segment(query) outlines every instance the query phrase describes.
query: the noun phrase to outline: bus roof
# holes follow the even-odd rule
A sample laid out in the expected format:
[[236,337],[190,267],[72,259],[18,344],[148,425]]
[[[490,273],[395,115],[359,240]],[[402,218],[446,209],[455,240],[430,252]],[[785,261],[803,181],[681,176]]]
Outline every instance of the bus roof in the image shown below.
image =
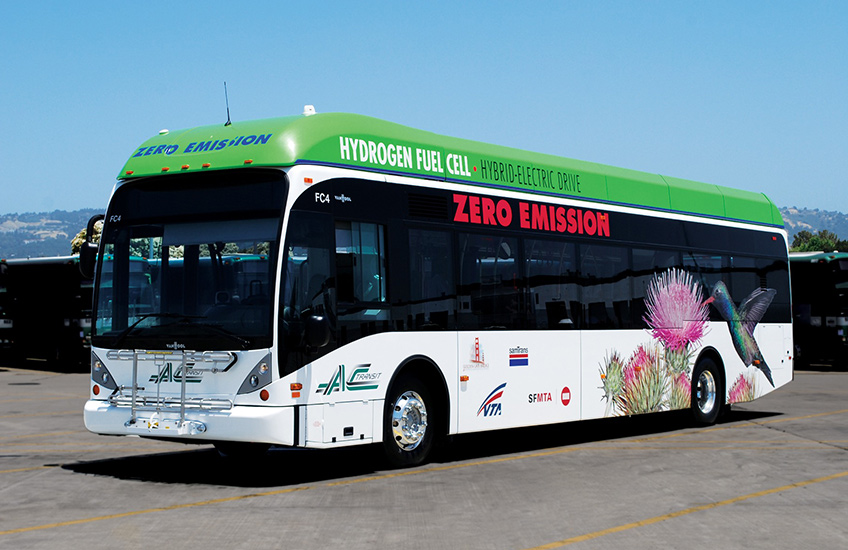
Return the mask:
[[118,179],[249,166],[258,167],[281,167],[305,164],[339,167],[410,176],[470,185],[521,191],[540,195],[570,197],[578,199],[782,227],[783,221],[777,208],[765,195],[702,183],[440,135],[361,115],[340,113],[325,113],[220,124],[176,131],[162,131],[136,149],[119,174]]

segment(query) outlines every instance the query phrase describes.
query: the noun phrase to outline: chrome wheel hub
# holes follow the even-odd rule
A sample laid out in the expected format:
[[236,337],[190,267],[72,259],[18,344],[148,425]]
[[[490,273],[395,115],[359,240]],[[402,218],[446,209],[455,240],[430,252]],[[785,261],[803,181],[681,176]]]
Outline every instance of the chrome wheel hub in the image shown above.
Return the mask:
[[412,391],[407,391],[400,395],[394,405],[392,416],[392,432],[396,443],[402,450],[409,451],[413,450],[423,441],[427,427],[427,413],[425,405],[420,395]]
[[699,376],[697,384],[695,397],[698,408],[703,414],[708,414],[714,409],[716,402],[716,381],[712,373],[705,369]]

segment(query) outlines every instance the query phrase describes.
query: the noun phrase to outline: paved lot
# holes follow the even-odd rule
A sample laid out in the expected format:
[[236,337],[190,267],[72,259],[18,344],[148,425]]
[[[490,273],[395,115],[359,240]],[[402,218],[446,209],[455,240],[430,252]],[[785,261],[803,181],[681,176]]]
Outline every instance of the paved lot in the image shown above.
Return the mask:
[[245,464],[221,461],[211,447],[96,436],[84,431],[81,413],[88,386],[87,375],[0,369],[0,548],[124,549],[145,548],[370,548],[392,544],[406,548],[556,548],[561,547],[626,549],[659,548],[847,548],[848,536],[848,372],[797,372],[794,383],[757,402],[737,407],[714,428],[692,428],[687,414],[671,413],[460,437],[434,463],[412,470],[388,470],[371,448],[329,452],[280,450]]

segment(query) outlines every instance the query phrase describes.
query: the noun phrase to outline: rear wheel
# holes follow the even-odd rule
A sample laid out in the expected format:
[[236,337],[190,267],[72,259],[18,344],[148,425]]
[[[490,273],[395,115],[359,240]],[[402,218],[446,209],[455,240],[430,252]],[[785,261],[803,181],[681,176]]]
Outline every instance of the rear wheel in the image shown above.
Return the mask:
[[691,406],[696,423],[704,425],[710,425],[715,423],[724,405],[724,398],[718,366],[710,359],[702,359],[696,366],[693,372],[691,396]]
[[394,383],[388,394],[384,411],[383,446],[387,457],[393,466],[404,467],[419,465],[427,460],[432,451],[436,437],[436,414],[432,393],[427,386],[416,377],[401,375]]

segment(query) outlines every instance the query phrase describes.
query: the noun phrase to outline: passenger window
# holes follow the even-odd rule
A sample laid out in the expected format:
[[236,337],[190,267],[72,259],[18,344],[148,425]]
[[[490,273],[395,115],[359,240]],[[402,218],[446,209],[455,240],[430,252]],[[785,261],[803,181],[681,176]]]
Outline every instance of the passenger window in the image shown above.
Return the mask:
[[525,318],[522,296],[523,284],[517,259],[518,239],[497,235],[479,235],[459,234],[460,277],[459,300],[461,329],[514,329],[523,327]]
[[411,229],[409,233],[409,274],[410,296],[408,316],[411,329],[446,329],[455,327],[456,293],[453,271],[453,248],[449,232]]
[[629,328],[631,324],[630,305],[631,296],[627,248],[602,245],[581,245],[580,268],[584,314],[588,328]]
[[524,244],[525,263],[528,280],[531,321],[530,328],[543,329],[572,329],[579,328],[582,308],[580,302],[580,289],[577,283],[576,246],[571,242],[525,239]]
[[634,328],[644,328],[645,324],[643,320],[647,312],[647,307],[645,303],[648,288],[657,275],[665,272],[674,267],[680,267],[680,254],[676,251],[633,248],[632,253],[633,275],[633,299],[631,303],[631,311]]
[[382,225],[367,223],[337,221],[335,226],[336,248],[336,262],[338,297],[339,302],[355,303],[362,302],[386,302],[386,266],[384,229]]

